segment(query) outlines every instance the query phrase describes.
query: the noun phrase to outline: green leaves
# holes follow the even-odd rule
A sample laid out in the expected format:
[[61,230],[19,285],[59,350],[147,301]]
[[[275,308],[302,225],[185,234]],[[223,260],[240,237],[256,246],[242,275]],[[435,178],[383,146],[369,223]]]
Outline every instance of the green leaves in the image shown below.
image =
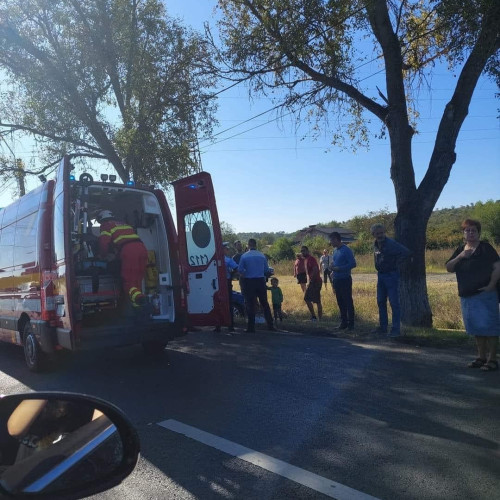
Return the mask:
[[5,0],[0,7],[0,66],[9,74],[11,87],[17,89],[16,100],[0,103],[0,125],[45,139],[39,148],[51,158],[63,150],[75,154],[108,158],[123,181],[132,176],[138,181],[153,184],[165,184],[198,168],[195,157],[198,134],[209,136],[214,122],[215,104],[209,92],[215,82],[211,63],[212,57],[200,35],[192,32],[167,16],[160,0],[91,0],[84,2],[73,0]]

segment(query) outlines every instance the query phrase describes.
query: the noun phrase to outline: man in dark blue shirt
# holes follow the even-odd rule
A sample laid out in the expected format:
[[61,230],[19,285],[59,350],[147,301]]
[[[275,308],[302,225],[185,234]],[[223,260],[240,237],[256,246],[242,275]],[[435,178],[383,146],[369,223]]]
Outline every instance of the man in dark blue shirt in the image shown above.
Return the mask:
[[268,325],[268,329],[274,331],[273,320],[267,297],[266,278],[270,270],[265,256],[257,250],[256,240],[252,238],[248,242],[248,246],[249,250],[241,256],[238,267],[238,271],[242,277],[242,290],[246,303],[248,320],[246,332],[255,333],[255,319],[256,299],[258,298],[263,309],[265,318]]
[[390,337],[398,337],[400,334],[400,319],[401,313],[400,309],[399,288],[399,264],[411,255],[410,250],[393,239],[386,237],[385,228],[382,224],[374,224],[371,228],[371,232],[375,239],[374,246],[374,257],[375,267],[378,273],[377,288],[377,303],[379,311],[379,326],[373,333],[387,333],[388,327],[387,298],[389,300],[392,312],[392,325]]

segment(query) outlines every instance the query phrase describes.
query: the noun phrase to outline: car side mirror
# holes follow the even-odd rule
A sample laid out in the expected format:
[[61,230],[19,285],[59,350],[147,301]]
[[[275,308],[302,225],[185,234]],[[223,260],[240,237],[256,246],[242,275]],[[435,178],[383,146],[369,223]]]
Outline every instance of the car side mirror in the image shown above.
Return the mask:
[[35,392],[31,393],[0,397],[0,495],[7,498],[64,499],[76,499],[86,497],[114,487],[130,474],[137,463],[140,445],[137,433],[123,412],[113,405],[100,399],[84,395],[60,392]]

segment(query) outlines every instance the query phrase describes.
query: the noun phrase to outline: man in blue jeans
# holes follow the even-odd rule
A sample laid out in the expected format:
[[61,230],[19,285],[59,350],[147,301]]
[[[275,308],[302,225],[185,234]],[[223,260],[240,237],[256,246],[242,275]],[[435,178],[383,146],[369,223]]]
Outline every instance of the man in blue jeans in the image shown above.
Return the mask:
[[375,329],[372,333],[387,333],[388,329],[388,323],[387,298],[391,306],[392,314],[392,326],[389,337],[396,337],[400,336],[400,318],[401,314],[400,310],[399,287],[399,264],[411,255],[410,250],[393,239],[386,237],[385,228],[382,224],[374,224],[371,228],[371,232],[375,239],[374,246],[374,257],[375,267],[378,273],[377,290],[377,303],[379,311],[379,327]]

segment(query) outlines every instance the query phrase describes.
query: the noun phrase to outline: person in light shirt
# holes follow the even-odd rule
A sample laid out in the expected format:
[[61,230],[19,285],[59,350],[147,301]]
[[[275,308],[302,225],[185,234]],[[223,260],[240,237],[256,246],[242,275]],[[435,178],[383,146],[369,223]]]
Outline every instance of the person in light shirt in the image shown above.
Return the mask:
[[270,273],[270,271],[266,257],[261,252],[257,250],[257,244],[255,239],[252,238],[248,240],[248,251],[241,256],[238,267],[238,271],[242,277],[243,289],[247,311],[247,333],[255,333],[255,323],[256,299],[258,299],[263,309],[266,322],[269,330],[275,331],[273,320],[267,297],[266,278]]

